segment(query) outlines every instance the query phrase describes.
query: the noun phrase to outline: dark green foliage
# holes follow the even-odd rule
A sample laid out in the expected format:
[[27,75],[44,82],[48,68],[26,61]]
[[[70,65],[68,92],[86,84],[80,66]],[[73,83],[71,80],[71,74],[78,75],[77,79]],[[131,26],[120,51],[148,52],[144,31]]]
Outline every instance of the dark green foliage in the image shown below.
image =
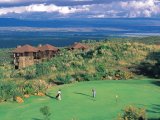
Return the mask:
[[25,79],[28,80],[36,78],[36,77],[35,73],[29,71],[28,70],[24,76]]
[[86,53],[81,53],[81,56],[84,58],[90,58],[90,59],[94,57],[94,55],[95,51],[91,50]]
[[71,75],[67,74],[66,76],[57,76],[56,80],[54,81],[62,82],[60,83],[67,84],[73,82],[73,79]]
[[99,74],[104,75],[105,75],[107,71],[106,72],[106,68],[105,64],[99,64],[96,66],[96,70]]
[[118,44],[120,44],[118,41],[116,44],[116,41],[113,45],[113,42],[111,45],[110,43],[107,45],[102,45],[97,48],[98,54],[99,55],[105,55],[106,50],[107,51],[113,54],[111,54],[112,56],[111,55],[112,59],[116,60],[116,61],[120,60],[124,58],[124,56],[123,52],[127,51],[128,47],[129,48],[126,43],[123,43],[123,46]]
[[84,74],[80,74],[81,79],[84,81],[88,81],[92,80],[92,75],[86,73]]
[[137,71],[136,72],[136,73],[145,75],[146,76],[154,78],[160,78],[160,63],[155,63],[154,65],[147,61],[142,62],[140,65],[139,65],[137,69],[139,70]]
[[0,65],[2,65],[6,63],[11,63],[12,59],[11,57],[11,53],[12,49],[0,49]]
[[13,82],[2,82],[4,81],[0,82],[0,101],[5,101],[12,100],[10,101],[15,100],[16,95],[17,96],[21,96],[22,95],[20,91],[18,90],[17,85]]
[[13,70],[11,71],[10,76],[12,78],[22,78],[22,77],[26,79],[27,80],[28,80],[36,78],[35,66],[29,66],[31,67],[27,67],[20,70]]
[[0,79],[5,78],[4,72],[3,68],[2,70],[0,66]]
[[98,64],[96,67],[97,72],[104,73],[106,73],[106,70],[105,65],[101,64]]
[[76,81],[89,81],[93,80],[93,76],[91,74],[85,73],[77,73],[74,75],[72,76],[74,77]]
[[146,112],[145,109],[139,108],[137,108],[133,106],[129,106],[125,108],[124,111],[123,115],[118,117],[118,120],[147,120],[146,116]]
[[46,75],[50,73],[51,72],[50,67],[47,62],[43,62],[45,63],[36,64],[36,75],[39,76]]
[[24,77],[24,74],[20,71],[16,70],[12,70],[10,76],[12,78],[17,78]]
[[153,73],[155,78],[160,78],[160,61],[158,61],[153,67]]
[[35,90],[33,86],[33,83],[27,83],[23,85],[23,90],[24,94],[34,94],[35,92]]
[[66,81],[64,77],[58,76],[57,76],[55,81],[57,82],[57,81],[62,83],[63,84],[69,82],[67,81]]
[[22,82],[15,83],[17,82],[7,81],[1,81],[0,84],[0,102],[5,101],[14,101],[17,96],[23,97],[23,95],[28,94],[33,95],[39,92],[45,93],[47,88],[48,87],[46,82],[44,81],[38,80],[40,81],[36,80],[38,81],[27,81],[20,83]]
[[155,78],[160,78],[160,52],[152,52],[154,53],[150,53],[147,57],[146,60],[145,60],[138,65],[137,68],[137,73],[139,74],[143,74],[143,75]]
[[119,43],[129,42],[133,42],[131,43],[138,42],[139,43],[150,44],[148,45],[153,44],[160,44],[160,40],[159,42],[160,38],[159,36],[150,36],[148,37],[131,37],[125,38],[127,37],[121,38],[108,38],[108,41],[121,42]]
[[94,77],[97,81],[98,78],[98,80],[107,78],[107,70],[105,64],[99,63],[98,65],[97,63],[95,67],[96,71],[97,72],[93,75],[93,79]]
[[99,80],[103,79],[103,76],[101,74],[97,73],[96,73],[91,76],[93,77],[90,77],[90,79],[93,78],[93,80]]
[[41,107],[40,110],[40,111],[44,117],[44,119],[42,120],[50,120],[50,118],[49,118],[51,115],[50,111],[48,106],[43,106],[45,107]]

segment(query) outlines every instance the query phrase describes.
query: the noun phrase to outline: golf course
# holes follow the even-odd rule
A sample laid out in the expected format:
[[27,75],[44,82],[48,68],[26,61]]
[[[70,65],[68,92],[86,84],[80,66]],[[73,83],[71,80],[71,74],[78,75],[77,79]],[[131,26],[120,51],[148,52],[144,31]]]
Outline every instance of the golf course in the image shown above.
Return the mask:
[[[4,102],[0,104],[0,120],[42,120],[43,116],[40,112],[40,108],[44,106],[48,106],[50,110],[51,114],[50,119],[53,120],[117,120],[118,114],[122,114],[122,110],[127,106],[131,105],[142,108],[146,109],[147,118],[150,120],[160,120],[160,81],[154,80],[144,79],[146,80],[118,80],[120,81],[112,80],[95,81],[75,83],[57,86],[54,86],[47,91],[46,96],[32,96],[28,98],[24,99],[24,103],[19,104],[15,102],[16,103],[10,102]],[[60,88],[62,92],[62,100],[58,101],[55,97]],[[96,89],[96,98],[92,98],[92,88]],[[116,100],[116,95],[118,96],[117,101]]]

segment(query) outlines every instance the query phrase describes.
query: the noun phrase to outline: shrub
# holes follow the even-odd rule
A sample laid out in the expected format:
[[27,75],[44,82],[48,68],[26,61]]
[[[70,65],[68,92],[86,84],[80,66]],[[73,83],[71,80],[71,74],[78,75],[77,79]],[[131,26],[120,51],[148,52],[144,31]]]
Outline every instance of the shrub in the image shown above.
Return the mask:
[[39,81],[35,81],[33,84],[33,88],[34,88],[36,93],[40,92],[45,93],[46,93],[47,87],[48,89],[48,85],[45,81],[41,80],[37,80]]
[[97,72],[104,73],[106,73],[106,69],[104,64],[98,64],[96,67]]
[[126,79],[124,80],[130,79],[134,77],[133,73],[128,71],[116,70],[115,73],[115,79],[121,80],[119,79]]
[[44,120],[50,120],[50,118],[49,118],[51,115],[50,111],[48,106],[45,106],[40,108],[40,112],[43,114],[44,118]]
[[85,73],[84,74],[80,74],[80,78],[81,77],[83,81],[90,81],[92,79],[92,75]]
[[50,65],[49,65],[46,63],[39,63],[41,64],[36,64],[36,75],[39,76],[46,75],[50,73],[51,72]]
[[97,78],[98,76],[99,78],[97,79],[101,79],[106,78],[107,71],[105,67],[105,64],[98,64],[96,67],[96,72],[97,70],[96,75],[97,73],[96,80]]
[[25,83],[23,87],[23,94],[34,94],[35,92],[35,90],[32,83]]
[[5,77],[4,72],[4,71],[1,67],[0,65],[0,79],[4,78]]
[[97,73],[93,74],[93,79],[96,80],[101,80],[102,79],[102,75]]
[[125,80],[134,78],[134,74],[132,72],[124,71],[123,75],[123,79],[125,79]]
[[74,77],[76,81],[91,81],[93,77],[92,75],[84,72],[80,73],[75,73],[77,74],[73,75],[73,79]]
[[81,53],[81,56],[84,58],[93,58],[95,55],[95,51],[93,50],[91,50],[85,53]]
[[12,68],[10,75],[11,78],[22,78],[22,77],[28,80],[31,79],[36,78],[36,72],[35,68],[36,70],[35,66],[29,66],[29,67],[17,70],[14,70],[14,68]]
[[25,70],[23,69],[24,70],[20,69],[22,70],[12,70],[10,76],[11,78],[15,78],[24,77],[25,75]]
[[35,81],[29,82],[24,83],[22,87],[23,91],[23,94],[30,94],[34,95],[36,93],[40,92],[45,93],[48,87],[48,85],[45,81],[39,80]]
[[146,112],[145,109],[141,108],[137,108],[133,106],[129,106],[124,109],[124,113],[122,115],[118,117],[118,120],[147,120],[146,116]]
[[6,101],[11,100],[11,101],[15,100],[16,95],[17,96],[21,96],[22,94],[18,89],[17,85],[15,83],[11,82],[1,82],[0,85],[0,101]]
[[73,82],[73,79],[71,75],[67,74],[66,76],[58,76],[56,77],[56,81],[60,82],[64,84],[67,84]]
[[28,71],[27,71],[24,77],[25,77],[26,80],[28,80],[36,78],[36,77],[35,73]]

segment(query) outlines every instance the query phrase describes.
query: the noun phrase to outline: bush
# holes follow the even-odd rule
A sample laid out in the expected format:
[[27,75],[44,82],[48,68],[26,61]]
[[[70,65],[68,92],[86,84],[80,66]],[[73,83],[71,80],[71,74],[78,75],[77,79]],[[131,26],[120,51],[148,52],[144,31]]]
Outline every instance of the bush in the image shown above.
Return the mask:
[[50,65],[49,65],[46,63],[39,63],[41,64],[36,64],[36,75],[39,76],[46,75],[50,73],[51,72]]
[[90,59],[94,57],[96,53],[95,52],[94,50],[91,50],[85,53],[81,53],[81,56],[84,58],[89,58]]
[[98,73],[94,73],[96,74],[93,74],[93,79],[96,80],[101,80],[102,79],[102,75]]
[[155,59],[155,60],[150,61],[152,60],[146,60],[140,63],[137,67],[138,73],[141,74],[145,75],[146,76],[156,78],[160,78],[160,60]]
[[125,79],[125,80],[134,78],[134,74],[132,72],[124,71],[123,75],[123,79]]
[[76,73],[74,76],[73,74],[73,78],[75,78],[75,80],[80,82],[81,81],[91,81],[93,77],[91,74],[86,73],[82,72],[83,73]]
[[130,79],[134,77],[133,73],[128,71],[116,70],[115,73],[115,77],[114,78],[119,80],[123,79],[128,80],[126,79]]
[[45,106],[40,108],[40,112],[43,114],[44,118],[43,120],[50,120],[50,118],[49,118],[51,115],[50,111],[48,106]]
[[104,64],[98,64],[96,67],[97,72],[104,74],[103,73],[105,74],[106,73],[106,69]]
[[73,80],[72,76],[67,74],[66,76],[58,76],[56,77],[56,81],[60,82],[64,84],[67,84],[73,82]]
[[28,81],[21,83],[16,84],[15,82],[6,82],[4,81],[0,82],[0,102],[5,101],[15,101],[17,96],[21,97],[26,94],[30,94],[34,95],[36,93],[40,93],[38,92],[45,93],[48,87],[48,85],[45,81],[39,80],[36,81]]
[[146,116],[146,112],[145,109],[141,108],[137,108],[133,106],[129,106],[125,108],[124,111],[123,115],[119,116],[118,119],[119,120],[147,120]]
[[34,94],[35,92],[35,90],[33,86],[33,83],[25,83],[23,87],[23,94]]
[[105,69],[105,64],[98,64],[96,67],[96,72],[97,70],[96,74],[98,74],[93,76],[96,76],[96,80],[98,77],[98,79],[102,79],[106,78],[107,72],[106,67]]
[[12,78],[17,78],[22,77],[26,74],[24,73],[25,71],[24,70],[12,70],[10,76]]
[[27,81],[28,80],[36,78],[36,77],[35,73],[28,71],[27,71],[24,77]]
[[12,82],[1,82],[0,85],[0,101],[6,101],[11,100],[11,101],[15,100],[16,95],[17,96],[21,96],[22,94],[19,90],[16,84]]
[[46,93],[47,87],[48,89],[48,85],[45,81],[41,80],[37,80],[39,81],[34,81],[36,82],[32,83],[33,84],[33,88],[34,88],[36,93],[40,92],[45,93]]
[[45,81],[39,80],[35,81],[29,82],[24,83],[22,87],[23,91],[23,94],[30,94],[34,95],[36,93],[40,92],[45,93],[48,87],[48,85]]
[[1,67],[0,65],[0,79],[4,78],[5,77],[4,72],[4,71]]

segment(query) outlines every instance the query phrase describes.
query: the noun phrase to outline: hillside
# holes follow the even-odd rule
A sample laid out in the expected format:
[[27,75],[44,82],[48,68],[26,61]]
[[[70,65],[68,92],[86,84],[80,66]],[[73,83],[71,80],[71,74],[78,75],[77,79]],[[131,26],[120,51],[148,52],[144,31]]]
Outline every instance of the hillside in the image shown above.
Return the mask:
[[[66,48],[61,48],[60,53],[50,60],[36,65],[19,70],[14,70],[14,69],[11,63],[11,58],[9,58],[11,53],[6,53],[7,49],[2,49],[0,52],[1,56],[1,67],[0,65],[1,76],[0,78],[9,79],[13,79],[17,78],[22,79],[44,79],[48,81],[60,81],[63,83],[68,83],[72,81],[88,81],[91,79],[99,80],[97,79],[130,79],[138,76],[139,75],[143,75],[151,77],[159,78],[159,71],[153,67],[159,64],[159,58],[160,46],[156,44],[143,43],[139,42],[131,41],[133,42],[127,41],[118,41],[112,40],[114,41],[90,42],[86,44],[91,48],[86,51],[81,51],[77,50],[71,51],[64,49]],[[153,69],[154,73],[145,74],[150,72],[149,69]],[[4,62],[3,58],[7,59]],[[3,65],[2,63],[3,60]]]
[[[0,118],[7,120],[11,117],[14,117],[16,119],[21,119],[24,117],[27,119],[34,117],[39,118],[39,113],[35,112],[31,113],[30,111],[27,112],[30,116],[14,116],[18,111],[13,112],[15,108],[23,114],[24,109],[25,111],[25,115],[28,109],[37,111],[40,107],[39,105],[42,104],[51,103],[48,105],[54,106],[52,111],[57,119],[64,119],[59,117],[59,113],[55,112],[57,109],[61,111],[63,108],[68,107],[68,103],[71,104],[77,104],[73,109],[77,110],[76,116],[72,116],[72,114],[68,114],[73,112],[71,109],[62,111],[61,114],[65,115],[64,111],[70,116],[64,116],[69,119],[76,117],[75,119],[79,118],[83,119],[94,120],[89,116],[93,116],[96,118],[100,117],[92,114],[92,105],[92,101],[84,102],[78,104],[77,101],[82,101],[84,96],[77,99],[76,95],[72,92],[80,92],[75,90],[81,90],[80,95],[86,94],[84,90],[88,91],[90,89],[96,87],[97,91],[99,95],[97,100],[101,100],[94,106],[100,110],[99,106],[109,105],[112,101],[112,105],[107,108],[103,107],[104,113],[98,113],[98,115],[102,115],[105,118],[116,118],[121,109],[130,104],[153,110],[157,112],[159,108],[156,110],[152,107],[159,106],[158,102],[158,91],[160,83],[159,81],[154,79],[160,78],[160,46],[154,43],[150,44],[144,42],[128,41],[118,41],[114,39],[109,41],[83,41],[90,48],[84,51],[80,50],[69,50],[65,48],[60,48],[60,52],[56,56],[49,60],[38,64],[21,69],[15,70],[13,65],[11,64],[12,58],[10,57],[11,53],[11,49],[1,49],[0,52],[1,56],[0,71],[0,107],[0,111],[4,111],[8,114],[0,114]],[[59,88],[64,89],[64,96],[66,99],[58,108],[56,100],[53,100],[55,93]],[[116,92],[112,92],[118,87],[118,94],[122,97],[120,105],[117,109],[116,106],[112,100],[114,95],[115,97]],[[158,114],[146,111],[150,118],[154,117],[159,118]],[[89,105],[85,112],[90,114],[89,115],[85,114],[82,110],[81,105],[86,106],[86,104]],[[103,101],[103,92],[108,90],[109,95],[105,95],[105,98],[109,101]],[[18,109],[21,107],[16,104],[11,104],[15,101],[22,104],[23,109]],[[110,114],[107,111],[107,117],[105,111],[111,110],[114,106],[116,110],[116,112],[113,108]],[[146,104],[141,106],[140,104],[145,103],[143,98],[147,98]],[[73,89],[66,89],[64,88],[69,86],[73,86]],[[144,79],[151,79],[149,82],[145,83]],[[48,95],[48,90],[54,90],[50,93]],[[79,85],[84,83],[80,89],[79,89]],[[131,97],[132,97],[133,102],[129,102]],[[74,89],[73,84],[77,84]],[[69,100],[73,99],[74,103]],[[37,97],[39,96],[44,96],[41,98]],[[116,83],[122,83],[122,86],[119,84]],[[78,112],[77,107],[80,107]],[[83,82],[85,81],[91,81],[89,82]],[[32,106],[35,106],[34,110]],[[61,84],[67,84],[69,85],[64,85]],[[112,82],[115,84],[110,84]],[[56,86],[58,85],[62,85],[62,86]],[[89,94],[87,91],[87,96]],[[54,102],[52,105],[52,100]],[[130,96],[130,98],[126,97]],[[155,103],[155,105],[151,104]]]

